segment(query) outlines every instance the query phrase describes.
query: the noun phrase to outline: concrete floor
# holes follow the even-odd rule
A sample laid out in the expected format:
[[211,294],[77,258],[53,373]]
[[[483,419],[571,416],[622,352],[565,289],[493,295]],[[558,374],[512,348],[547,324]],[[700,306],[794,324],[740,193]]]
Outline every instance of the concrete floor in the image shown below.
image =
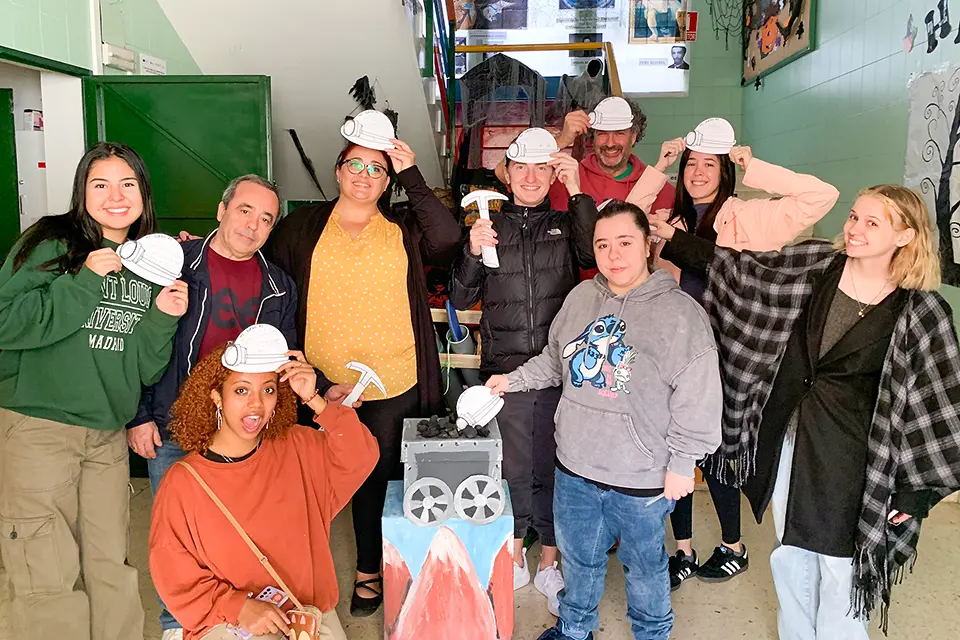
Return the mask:
[[[748,638],[752,640],[776,639],[776,601],[768,561],[774,536],[769,517],[763,526],[756,526],[747,509],[743,509],[744,538],[751,555],[751,570],[732,581],[714,586],[689,579],[674,596],[676,623],[673,637],[685,640]],[[960,626],[960,585],[955,576],[960,563],[960,504],[946,503],[937,507],[925,524],[915,571],[895,591],[889,633],[890,640],[937,640],[958,637]],[[151,501],[148,482],[135,479],[132,503],[132,563],[140,570],[141,592],[146,613],[146,640],[159,640],[158,608],[147,568],[147,541]],[[334,522],[332,543],[342,594],[339,614],[349,640],[377,640],[382,637],[381,615],[363,619],[351,618],[348,611],[353,559],[349,510]],[[600,606],[601,628],[597,640],[628,640],[632,637],[624,620],[626,607],[623,586],[623,573],[616,558],[611,558],[605,595]],[[556,620],[546,611],[545,599],[530,585],[516,593],[516,621],[515,640],[534,640]],[[696,539],[699,552],[707,558],[720,534],[708,493],[698,491],[695,503]],[[9,591],[0,567],[0,640],[14,640],[9,628]],[[536,546],[529,554],[531,569],[537,564],[538,552]],[[870,638],[880,640],[884,637],[872,623]]]

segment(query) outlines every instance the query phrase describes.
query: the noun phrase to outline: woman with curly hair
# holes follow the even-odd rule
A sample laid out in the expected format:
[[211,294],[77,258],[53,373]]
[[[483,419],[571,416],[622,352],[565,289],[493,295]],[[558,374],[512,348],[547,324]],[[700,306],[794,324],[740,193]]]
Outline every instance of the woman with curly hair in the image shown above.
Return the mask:
[[[165,475],[155,499],[150,539],[150,571],[160,597],[184,628],[184,639],[216,640],[236,637],[230,628],[240,628],[254,635],[281,639],[289,631],[287,615],[277,605],[253,598],[267,587],[281,588],[198,480],[205,482],[273,566],[287,588],[290,599],[308,603],[321,611],[321,638],[345,638],[334,610],[339,594],[329,543],[330,523],[373,469],[378,458],[378,444],[351,408],[329,403],[316,392],[316,374],[300,352],[287,350],[281,333],[265,325],[254,325],[243,332],[234,343],[219,347],[198,363],[184,385],[172,411],[171,434],[188,455]],[[313,411],[319,430],[296,425],[297,396]]]

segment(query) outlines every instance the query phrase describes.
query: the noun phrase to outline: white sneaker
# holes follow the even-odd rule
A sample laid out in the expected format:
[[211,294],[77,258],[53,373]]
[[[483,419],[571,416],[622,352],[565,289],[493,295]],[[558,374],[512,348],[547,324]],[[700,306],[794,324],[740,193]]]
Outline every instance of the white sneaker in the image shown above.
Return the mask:
[[177,628],[175,629],[168,629],[163,632],[161,640],[183,640],[183,628]]
[[517,590],[522,588],[530,583],[530,576],[527,564],[526,554],[527,550],[525,547],[522,551],[522,566],[518,566],[515,562],[513,563],[514,573],[514,589]]
[[561,572],[557,567],[557,561],[550,566],[538,570],[534,580],[534,584],[538,591],[547,597],[547,606],[550,613],[559,618],[559,600],[558,595],[560,590],[564,589],[564,579]]

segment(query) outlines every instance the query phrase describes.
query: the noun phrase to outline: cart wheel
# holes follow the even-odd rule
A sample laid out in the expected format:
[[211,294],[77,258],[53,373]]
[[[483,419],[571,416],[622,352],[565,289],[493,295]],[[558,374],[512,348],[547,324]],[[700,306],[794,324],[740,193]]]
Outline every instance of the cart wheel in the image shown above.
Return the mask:
[[450,488],[442,481],[436,478],[426,477],[414,482],[405,493],[403,501],[403,508],[405,517],[418,526],[432,526],[441,524],[453,515],[453,510],[452,506],[453,498]]
[[486,525],[496,520],[503,513],[505,506],[505,496],[501,483],[486,475],[475,475],[467,478],[458,487],[454,495],[453,504],[457,514],[463,519],[473,524],[480,525]]

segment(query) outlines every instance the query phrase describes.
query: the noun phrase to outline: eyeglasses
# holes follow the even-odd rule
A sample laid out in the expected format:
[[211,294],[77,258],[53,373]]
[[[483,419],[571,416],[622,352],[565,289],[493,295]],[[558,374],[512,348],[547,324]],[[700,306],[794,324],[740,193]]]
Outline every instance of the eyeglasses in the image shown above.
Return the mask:
[[367,164],[358,159],[351,159],[345,161],[342,166],[346,166],[347,170],[354,175],[359,175],[365,170],[371,178],[378,179],[386,175],[387,170],[381,165],[371,163]]

